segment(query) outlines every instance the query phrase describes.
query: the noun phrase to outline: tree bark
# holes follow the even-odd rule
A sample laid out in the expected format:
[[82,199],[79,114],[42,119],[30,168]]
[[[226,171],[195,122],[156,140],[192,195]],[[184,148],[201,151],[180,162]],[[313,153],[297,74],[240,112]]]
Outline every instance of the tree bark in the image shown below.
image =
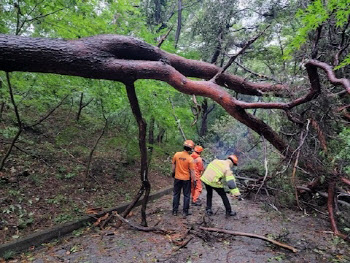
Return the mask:
[[140,172],[141,176],[142,187],[145,192],[145,195],[142,204],[141,212],[142,218],[141,226],[147,227],[146,212],[146,208],[151,188],[148,178],[148,168],[147,151],[146,138],[147,130],[147,126],[145,120],[143,119],[141,111],[135,91],[134,82],[130,81],[131,82],[125,82],[128,97],[132,111],[138,124],[139,130],[139,145],[141,156],[141,168]]

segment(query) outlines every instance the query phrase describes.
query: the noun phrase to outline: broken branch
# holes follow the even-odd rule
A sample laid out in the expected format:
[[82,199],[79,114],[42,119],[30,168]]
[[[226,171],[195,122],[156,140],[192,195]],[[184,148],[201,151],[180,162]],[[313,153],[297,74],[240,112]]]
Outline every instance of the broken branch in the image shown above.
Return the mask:
[[215,232],[224,233],[233,235],[250,237],[252,238],[261,239],[274,244],[276,245],[287,249],[290,250],[295,253],[299,251],[295,248],[286,244],[279,242],[269,238],[263,236],[250,233],[239,232],[235,231],[221,229],[215,228],[211,228],[201,227],[199,228],[206,231]]

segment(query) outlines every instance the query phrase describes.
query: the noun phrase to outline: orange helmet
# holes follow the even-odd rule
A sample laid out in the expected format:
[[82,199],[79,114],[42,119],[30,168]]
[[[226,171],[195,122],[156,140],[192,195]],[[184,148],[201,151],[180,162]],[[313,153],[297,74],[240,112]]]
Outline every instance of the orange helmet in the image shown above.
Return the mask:
[[237,166],[238,164],[238,157],[235,155],[231,155],[226,158],[229,159],[233,162],[233,164]]
[[192,149],[194,148],[194,142],[191,140],[186,140],[183,145],[184,146],[188,147]]
[[194,151],[198,153],[200,153],[204,150],[202,146],[197,145],[196,147],[195,145]]

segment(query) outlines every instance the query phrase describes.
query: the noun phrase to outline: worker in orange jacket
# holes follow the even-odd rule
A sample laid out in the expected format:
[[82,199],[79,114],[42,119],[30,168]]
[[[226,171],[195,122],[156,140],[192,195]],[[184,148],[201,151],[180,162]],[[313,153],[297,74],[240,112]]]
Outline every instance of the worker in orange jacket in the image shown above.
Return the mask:
[[183,145],[185,149],[181,152],[176,152],[172,160],[172,173],[174,178],[173,199],[173,206],[172,211],[173,215],[177,216],[180,201],[181,189],[183,190],[184,199],[183,204],[183,212],[184,216],[190,215],[189,209],[191,192],[191,178],[196,184],[195,171],[195,167],[193,159],[190,155],[194,147],[194,142],[191,140],[186,140]]
[[202,151],[203,151],[203,147],[198,145],[194,147],[194,151],[191,155],[191,156],[194,160],[195,166],[195,172],[196,182],[195,184],[192,180],[191,188],[192,200],[192,205],[197,206],[201,206],[201,202],[198,199],[202,191],[202,186],[200,178],[204,170],[203,160],[200,156]]

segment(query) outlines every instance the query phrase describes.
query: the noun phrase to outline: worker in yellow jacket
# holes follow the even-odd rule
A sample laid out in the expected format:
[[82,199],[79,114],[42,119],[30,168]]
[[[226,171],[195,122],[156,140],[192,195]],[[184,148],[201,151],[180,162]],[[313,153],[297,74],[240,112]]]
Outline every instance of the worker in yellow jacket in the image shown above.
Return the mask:
[[230,155],[226,160],[222,160],[216,159],[209,163],[200,180],[204,183],[207,191],[207,202],[206,211],[208,215],[213,215],[212,207],[212,203],[213,189],[220,195],[226,210],[226,216],[235,216],[236,212],[232,211],[231,206],[223,186],[227,186],[230,190],[231,196],[240,199],[240,192],[236,184],[235,178],[231,169],[235,165],[236,167],[238,163],[238,159],[236,155]]

